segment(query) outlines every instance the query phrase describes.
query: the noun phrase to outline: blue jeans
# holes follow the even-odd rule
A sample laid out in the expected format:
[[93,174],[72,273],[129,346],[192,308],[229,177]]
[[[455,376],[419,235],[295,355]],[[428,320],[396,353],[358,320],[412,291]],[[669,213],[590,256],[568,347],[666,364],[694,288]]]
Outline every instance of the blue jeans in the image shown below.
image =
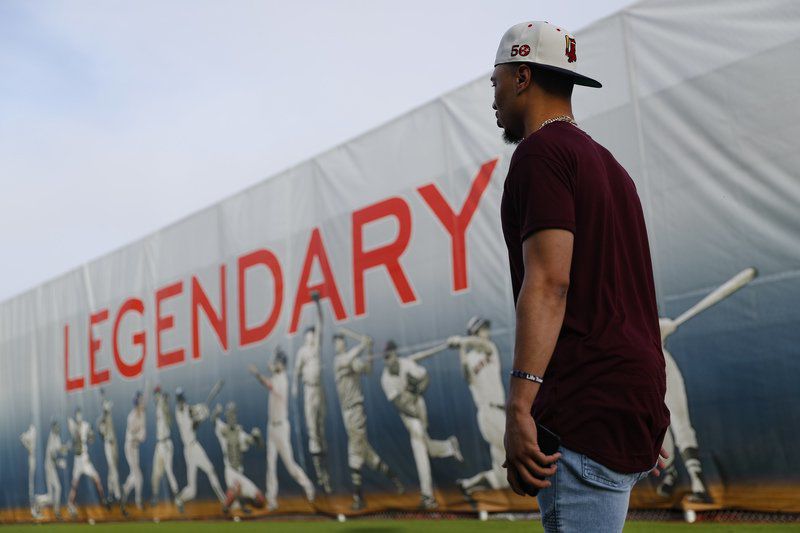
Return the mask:
[[558,462],[557,472],[550,478],[551,486],[540,491],[537,495],[545,533],[618,533],[622,531],[627,513],[631,489],[640,480],[647,476],[649,471],[631,474],[623,474],[612,470],[583,455],[562,447],[558,450],[562,455]]

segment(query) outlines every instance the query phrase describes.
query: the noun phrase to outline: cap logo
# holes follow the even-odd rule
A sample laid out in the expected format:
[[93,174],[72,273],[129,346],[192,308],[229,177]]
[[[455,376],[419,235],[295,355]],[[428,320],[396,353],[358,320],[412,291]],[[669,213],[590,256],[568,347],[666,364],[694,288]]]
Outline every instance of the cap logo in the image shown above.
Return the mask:
[[529,55],[531,49],[529,45],[525,44],[521,45],[513,45],[511,49],[510,55],[511,57],[518,56],[525,56]]
[[568,35],[565,35],[566,46],[565,47],[565,54],[568,59],[568,63],[576,62],[577,59],[576,54],[576,40]]

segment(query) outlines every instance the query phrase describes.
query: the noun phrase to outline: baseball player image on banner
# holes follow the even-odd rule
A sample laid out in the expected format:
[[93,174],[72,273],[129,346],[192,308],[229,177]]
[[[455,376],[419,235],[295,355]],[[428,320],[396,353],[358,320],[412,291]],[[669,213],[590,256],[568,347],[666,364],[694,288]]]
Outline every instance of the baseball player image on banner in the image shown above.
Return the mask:
[[158,501],[159,486],[164,475],[166,474],[173,499],[178,494],[178,484],[173,472],[173,446],[170,427],[172,423],[169,401],[169,395],[158,386],[154,390],[154,401],[156,413],[156,442],[152,464],[151,483],[152,492],[151,505],[155,506]]
[[690,493],[686,499],[689,504],[713,504],[714,500],[708,490],[700,459],[698,439],[690,418],[687,395],[683,376],[671,353],[666,349],[666,341],[681,325],[701,312],[718,303],[751,282],[759,274],[755,268],[751,267],[740,272],[706,296],[699,302],[673,320],[662,316],[659,320],[662,346],[666,366],[667,386],[665,400],[671,414],[670,427],[665,436],[663,447],[670,455],[666,462],[666,466],[656,490],[659,495],[665,498],[672,498],[678,479],[678,473],[675,464],[675,450],[679,451],[690,478]]
[[146,438],[146,415],[145,410],[147,401],[146,394],[141,391],[137,391],[133,399],[133,407],[127,416],[124,449],[125,457],[129,467],[129,474],[123,486],[123,493],[120,502],[120,509],[123,515],[127,516],[126,504],[130,492],[134,490],[134,499],[137,510],[143,510],[142,501],[143,477],[140,462],[140,446]]
[[107,466],[107,486],[109,498],[114,497],[117,501],[121,500],[121,493],[118,469],[118,461],[119,455],[116,434],[113,423],[112,410],[113,402],[107,398],[103,390],[101,388],[101,400],[102,413],[96,423],[98,432],[102,439],[104,444],[104,450]]
[[[225,482],[227,486],[227,493],[223,508],[226,512],[235,504],[249,504],[257,508],[264,508],[265,500],[264,495],[250,479],[244,475],[243,454],[253,445],[262,445],[263,442],[259,428],[253,428],[249,434],[237,422],[236,404],[230,401],[225,408],[225,421],[221,420],[222,408],[218,403],[211,415],[215,422],[215,433],[219,441],[223,454],[223,459],[225,470]],[[244,508],[245,513],[250,509]]]
[[308,450],[312,457],[317,483],[327,495],[332,493],[329,474],[326,459],[326,445],[325,426],[326,404],[322,376],[321,346],[323,318],[319,292],[314,291],[311,295],[316,307],[317,317],[317,324],[305,329],[303,345],[297,350],[293,379],[292,396],[297,397],[299,382],[302,381],[304,397],[304,414],[308,437]]
[[100,478],[91,460],[88,447],[94,440],[94,433],[90,424],[83,419],[82,409],[78,407],[75,411],[75,417],[68,419],[68,429],[72,439],[73,455],[73,464],[71,486],[68,501],[68,511],[72,517],[77,517],[77,509],[75,505],[78,485],[81,477],[85,475],[92,479],[96,488],[100,502],[109,507],[109,503],[105,498]]
[[[175,419],[183,445],[183,450],[186,467],[187,484],[175,498],[175,503],[182,514],[184,510],[184,503],[195,498],[197,487],[197,473],[198,469],[205,473],[214,492],[221,504],[225,504],[225,496],[213,466],[201,444],[197,439],[196,431],[198,426],[209,417],[209,410],[206,402],[193,405],[187,403],[185,393],[181,387],[175,391],[176,398]],[[223,384],[220,380],[214,387],[209,395],[209,401],[211,401]]]
[[46,446],[44,462],[45,468],[45,477],[47,493],[35,496],[35,507],[34,518],[41,518],[41,511],[44,507],[52,506],[56,518],[61,519],[60,509],[62,488],[59,476],[59,469],[66,469],[66,462],[65,458],[68,448],[66,444],[62,443],[61,436],[61,427],[57,420],[52,420]]
[[35,496],[34,498],[35,486],[36,456],[37,430],[34,424],[30,424],[27,430],[20,435],[20,441],[28,453],[28,496],[31,513],[35,518],[38,514],[35,509]]
[[249,371],[268,390],[268,409],[266,455],[267,462],[266,485],[266,495],[268,510],[273,511],[278,508],[277,496],[278,492],[277,459],[280,458],[291,477],[302,487],[309,502],[313,502],[315,498],[315,492],[314,487],[309,478],[295,460],[290,439],[291,429],[288,414],[289,385],[286,371],[287,357],[281,348],[277,346],[272,363],[269,367],[271,375],[267,376],[260,373],[255,365],[249,365]]
[[467,326],[468,337],[453,336],[448,339],[448,346],[459,348],[459,360],[476,408],[477,421],[480,432],[490,449],[491,469],[477,474],[470,478],[456,481],[468,501],[472,502],[472,493],[483,490],[508,488],[508,484],[505,470],[502,466],[505,460],[504,434],[505,430],[505,393],[501,378],[501,364],[499,350],[490,337],[491,324],[489,320],[473,316]]
[[[365,506],[362,485],[361,469],[365,463],[369,468],[386,476],[393,484],[399,494],[404,493],[404,487],[393,470],[387,465],[375,451],[368,440],[364,407],[364,397],[361,384],[361,377],[371,372],[373,356],[372,352],[373,340],[368,336],[359,334],[342,327],[340,332],[333,336],[334,350],[334,372],[338,396],[348,441],[348,466],[350,470],[353,487],[353,495],[352,510],[362,510]],[[355,340],[359,344],[347,350],[345,335]],[[365,351],[369,353],[366,358],[360,357]]]
[[381,378],[381,385],[386,397],[397,409],[404,424],[408,431],[413,455],[415,461],[420,485],[421,499],[420,508],[425,509],[434,509],[439,506],[433,495],[433,482],[429,458],[439,458],[454,457],[458,462],[463,462],[457,437],[451,436],[444,440],[436,440],[431,438],[428,433],[427,407],[423,395],[431,379],[426,369],[416,362],[447,349],[447,343],[428,350],[404,357],[398,355],[396,342],[389,340],[386,345],[384,357],[384,368]]

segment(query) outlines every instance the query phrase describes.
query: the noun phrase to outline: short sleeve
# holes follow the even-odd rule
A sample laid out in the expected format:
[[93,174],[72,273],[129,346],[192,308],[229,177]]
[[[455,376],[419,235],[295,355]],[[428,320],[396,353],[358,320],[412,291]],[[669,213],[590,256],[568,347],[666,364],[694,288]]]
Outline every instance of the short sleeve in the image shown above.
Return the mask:
[[536,155],[528,155],[516,162],[510,170],[508,184],[520,231],[520,243],[538,230],[558,228],[575,233],[576,225],[575,217],[574,184],[566,168],[561,164],[552,159]]

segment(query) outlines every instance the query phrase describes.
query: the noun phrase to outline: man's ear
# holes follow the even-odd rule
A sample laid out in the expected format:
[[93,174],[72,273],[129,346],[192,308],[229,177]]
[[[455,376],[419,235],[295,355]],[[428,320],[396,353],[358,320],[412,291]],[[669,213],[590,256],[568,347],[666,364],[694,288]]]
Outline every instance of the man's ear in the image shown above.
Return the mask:
[[518,65],[516,69],[515,76],[515,82],[516,90],[517,94],[519,94],[529,87],[532,81],[532,71],[530,66],[524,63]]

